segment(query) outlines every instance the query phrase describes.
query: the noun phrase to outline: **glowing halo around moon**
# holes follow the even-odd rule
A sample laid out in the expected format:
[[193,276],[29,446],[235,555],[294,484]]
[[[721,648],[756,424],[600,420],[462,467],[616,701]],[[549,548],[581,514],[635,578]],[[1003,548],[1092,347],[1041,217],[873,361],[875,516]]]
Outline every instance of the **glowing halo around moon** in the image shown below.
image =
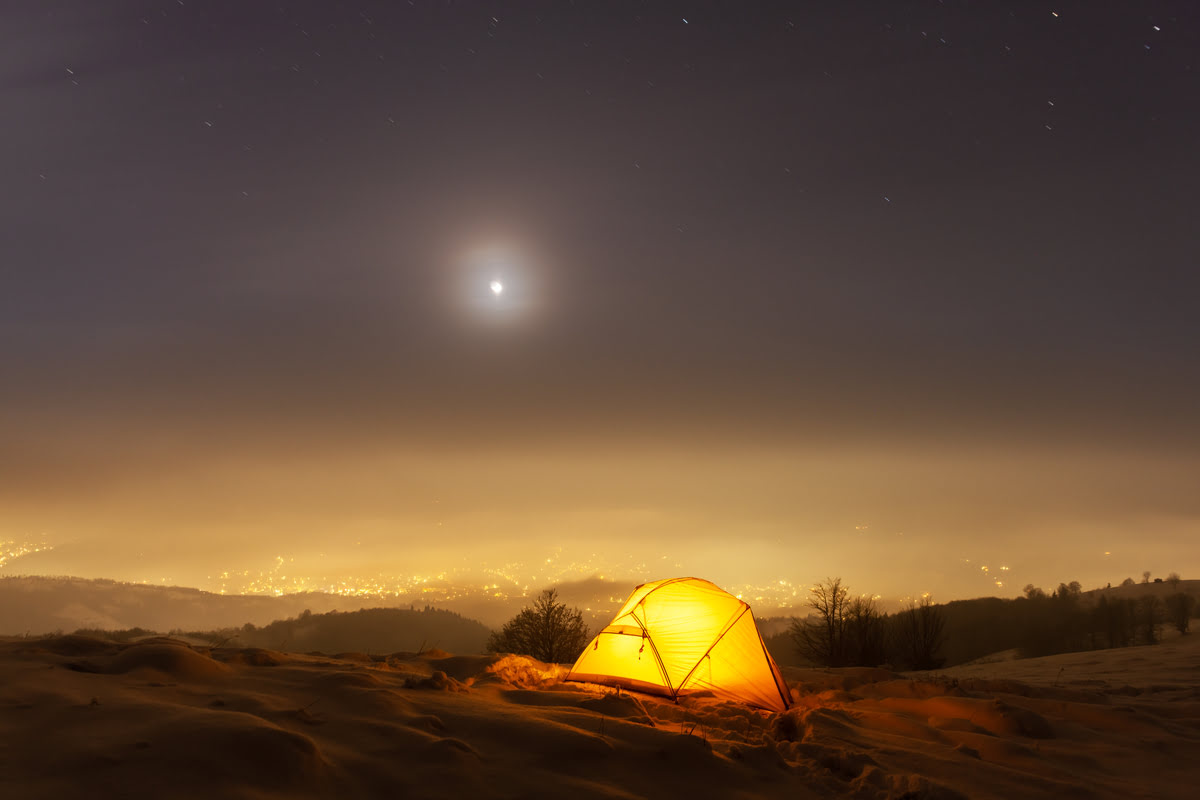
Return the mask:
[[526,247],[500,242],[462,249],[447,266],[444,297],[449,311],[469,326],[484,325],[492,332],[505,331],[513,333],[533,330],[545,321],[548,313],[545,259]]

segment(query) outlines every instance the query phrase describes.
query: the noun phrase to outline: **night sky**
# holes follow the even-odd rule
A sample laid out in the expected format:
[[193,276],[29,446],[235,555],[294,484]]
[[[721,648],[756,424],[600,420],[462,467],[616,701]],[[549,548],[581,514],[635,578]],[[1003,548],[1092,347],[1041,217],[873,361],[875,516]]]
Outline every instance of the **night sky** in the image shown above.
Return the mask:
[[507,564],[535,587],[546,558],[588,574],[645,579],[685,573],[732,585],[842,577],[854,590],[953,599],[1079,579],[1088,588],[1134,575],[1200,571],[1200,7],[1194,1],[490,2],[263,0],[9,0],[0,18],[0,542],[45,542],[55,549],[11,560],[2,570],[212,586],[221,571],[268,568],[281,558],[303,575],[411,574]]

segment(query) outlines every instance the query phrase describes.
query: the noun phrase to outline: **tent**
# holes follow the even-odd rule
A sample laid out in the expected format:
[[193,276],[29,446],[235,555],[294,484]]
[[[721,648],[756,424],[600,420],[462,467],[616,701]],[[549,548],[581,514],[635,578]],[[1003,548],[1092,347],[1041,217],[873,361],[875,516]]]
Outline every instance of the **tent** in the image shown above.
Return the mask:
[[705,689],[717,696],[774,711],[785,711],[791,704],[789,691],[779,669],[765,647],[748,604],[705,580],[687,577],[655,581],[637,587],[609,625],[598,633],[575,663],[565,680],[611,685],[675,698]]

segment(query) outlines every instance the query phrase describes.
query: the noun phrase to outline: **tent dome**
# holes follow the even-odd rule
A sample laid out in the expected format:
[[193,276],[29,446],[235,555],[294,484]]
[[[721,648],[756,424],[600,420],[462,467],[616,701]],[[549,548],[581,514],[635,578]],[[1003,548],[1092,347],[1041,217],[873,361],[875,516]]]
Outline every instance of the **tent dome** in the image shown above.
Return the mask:
[[706,580],[688,577],[654,581],[637,587],[609,625],[597,634],[571,669],[566,680],[612,685],[675,698],[699,691],[708,691],[716,696],[774,711],[785,711],[791,703],[787,685],[761,638],[748,604]]

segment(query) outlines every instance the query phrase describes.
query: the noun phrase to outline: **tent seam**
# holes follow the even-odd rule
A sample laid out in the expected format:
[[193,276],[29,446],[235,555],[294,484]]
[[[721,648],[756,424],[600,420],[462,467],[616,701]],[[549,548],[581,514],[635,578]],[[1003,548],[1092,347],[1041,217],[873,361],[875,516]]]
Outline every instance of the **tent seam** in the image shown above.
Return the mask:
[[683,679],[680,683],[680,689],[684,686],[696,671],[704,660],[709,657],[712,650],[723,638],[728,632],[745,614],[751,607],[743,601],[741,611],[731,618],[700,658]]
[[[665,685],[670,694],[673,699],[677,699],[677,692],[671,683],[664,664],[651,636],[649,631],[645,624],[637,615],[635,610],[631,610],[630,615],[637,621],[643,632],[644,641],[649,644],[653,655],[658,666]],[[638,603],[639,606],[644,603],[644,599]]]
[[772,680],[776,687],[784,706],[785,711],[790,708],[792,704],[790,696],[790,692],[785,695],[784,688],[779,684],[782,678],[782,674],[767,649],[761,633],[755,625],[756,630],[764,656],[767,660],[768,665],[771,669]]

